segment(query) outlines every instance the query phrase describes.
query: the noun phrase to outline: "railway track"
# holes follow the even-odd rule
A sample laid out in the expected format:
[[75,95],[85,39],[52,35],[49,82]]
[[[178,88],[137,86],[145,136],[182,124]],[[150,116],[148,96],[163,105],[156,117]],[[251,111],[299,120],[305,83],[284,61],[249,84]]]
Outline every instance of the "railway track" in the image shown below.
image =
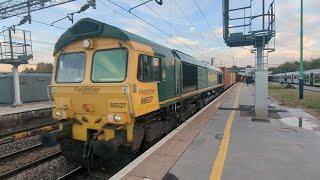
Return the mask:
[[42,163],[46,162],[50,160],[58,157],[61,155],[61,151],[53,148],[49,149],[43,146],[41,142],[26,148],[21,149],[11,153],[1,156],[0,157],[0,179],[5,179],[17,174],[25,170],[30,169]]
[[45,132],[53,131],[54,130],[58,129],[58,125],[55,123],[49,123],[47,124],[35,126],[31,128],[27,128],[17,131],[9,133],[2,135],[0,135],[0,145],[14,141],[20,139],[33,136],[39,135]]
[[7,158],[23,153],[36,149],[42,147],[42,145],[43,144],[40,143],[36,144],[32,146],[25,148],[22,149],[8,154],[1,156],[0,157],[0,161],[5,160]]
[[62,176],[56,179],[58,180],[62,180],[71,179],[81,175],[85,173],[87,170],[81,166],[79,166],[74,169],[70,171]]
[[52,107],[48,107],[50,108],[34,109],[28,110],[24,110],[19,112],[15,112],[7,114],[8,113],[1,113],[0,116],[4,119],[13,119],[11,118],[15,117],[20,119],[25,117],[28,118],[31,116],[34,117],[43,117],[50,116]]
[[91,179],[100,180],[104,180],[110,178],[114,173],[102,171],[103,170],[97,170],[89,171],[85,168],[81,166],[77,166],[77,167],[67,173],[63,175],[56,179],[59,180],[77,179],[88,179],[93,180]]
[[[61,151],[58,151],[42,157],[35,160],[33,160],[21,166],[11,169],[0,174],[0,179],[5,179],[17,174],[23,171],[24,170],[29,169],[43,163],[58,157],[61,155]],[[21,153],[22,152],[17,152],[12,155],[4,157],[5,158],[9,158],[14,155]],[[22,151],[24,152],[28,151],[26,150]]]

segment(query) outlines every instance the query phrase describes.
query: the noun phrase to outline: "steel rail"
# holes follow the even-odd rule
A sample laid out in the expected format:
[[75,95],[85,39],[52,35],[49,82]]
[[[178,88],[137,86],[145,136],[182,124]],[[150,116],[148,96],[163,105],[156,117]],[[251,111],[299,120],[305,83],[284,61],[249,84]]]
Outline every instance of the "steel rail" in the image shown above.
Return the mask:
[[71,179],[75,177],[76,175],[80,175],[84,173],[85,170],[86,172],[86,169],[81,166],[79,166],[77,167],[71,171],[70,171],[62,176],[56,179],[58,180]]
[[39,144],[36,144],[32,146],[16,151],[2,156],[0,156],[0,161],[1,161],[6,158],[19,154],[32,150],[33,150],[42,146],[42,143],[37,143]]
[[20,139],[33,136],[38,135],[42,133],[58,129],[58,124],[54,123],[49,123],[47,124],[35,126],[31,128],[24,128],[24,129],[9,133],[2,135],[0,135],[0,145]]
[[19,167],[6,172],[2,174],[0,174],[0,179],[6,179],[24,170],[32,168],[32,167],[55,158],[61,155],[61,151],[57,151],[59,152],[56,152],[41,158],[36,160],[32,161],[31,162]]
[[51,107],[44,107],[46,108],[32,109],[24,111],[16,112],[15,112],[7,114],[0,115],[1,116],[10,116],[20,114],[24,114],[29,113],[35,111],[50,110],[53,108]]

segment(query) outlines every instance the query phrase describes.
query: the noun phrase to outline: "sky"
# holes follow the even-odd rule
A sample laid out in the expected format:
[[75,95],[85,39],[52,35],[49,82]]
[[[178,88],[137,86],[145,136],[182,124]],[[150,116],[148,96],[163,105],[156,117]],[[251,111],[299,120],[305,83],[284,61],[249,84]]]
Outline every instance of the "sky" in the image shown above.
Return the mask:
[[[233,65],[233,56],[235,65],[240,66],[255,65],[255,55],[250,52],[251,46],[231,48],[226,46],[222,36],[222,0],[196,0],[199,6],[199,9],[194,0],[163,0],[163,5],[159,5],[152,1],[131,11],[159,29],[155,28],[124,11],[107,0],[97,0],[96,9],[91,8],[80,14],[76,14],[74,17],[75,22],[84,17],[89,17],[123,29],[141,36],[168,47],[180,50],[201,60],[209,61],[213,56],[216,66],[220,65],[229,67]],[[278,65],[287,61],[299,60],[300,9],[300,0],[276,0],[276,37],[268,43],[270,47],[275,47],[276,51],[272,53],[265,54],[269,67]],[[17,28],[31,31],[33,43],[33,54],[34,58],[28,63],[33,64],[40,62],[52,63],[54,59],[52,55],[54,44],[62,33],[73,24],[69,20],[65,19],[55,24],[55,25],[66,29],[45,25],[34,22],[30,24],[27,23]],[[319,13],[320,0],[304,0],[304,59],[308,60],[312,58],[320,57],[320,32]],[[66,14],[77,11],[88,1],[84,0],[76,0],[76,1],[62,5],[38,11],[31,13],[32,19],[38,21],[50,24],[55,21],[66,16]],[[126,9],[128,9],[146,0],[112,0]],[[0,27],[18,24],[21,19],[21,17],[14,17],[0,21]],[[231,8],[246,6],[250,0],[230,0]],[[261,0],[252,0],[252,11],[254,14],[261,10]],[[0,65],[0,71],[10,71],[11,67],[8,65]]]

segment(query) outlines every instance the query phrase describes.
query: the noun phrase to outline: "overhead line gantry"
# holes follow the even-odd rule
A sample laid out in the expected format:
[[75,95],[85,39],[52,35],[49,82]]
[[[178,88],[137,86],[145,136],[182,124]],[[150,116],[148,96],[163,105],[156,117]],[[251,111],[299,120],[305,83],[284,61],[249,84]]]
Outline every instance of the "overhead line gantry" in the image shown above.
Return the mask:
[[[253,0],[247,0],[250,2],[246,6],[234,8],[230,8],[230,0],[222,0],[223,4],[223,29],[224,27],[223,36],[225,43],[230,47],[253,46],[253,50],[250,51],[256,55],[255,87],[255,116],[254,120],[268,120],[268,72],[267,68],[268,64],[266,58],[268,53],[275,51],[274,47],[269,48],[268,44],[271,39],[275,37],[275,0],[262,0],[257,2],[261,4],[253,4]],[[253,7],[261,10],[253,11]]]

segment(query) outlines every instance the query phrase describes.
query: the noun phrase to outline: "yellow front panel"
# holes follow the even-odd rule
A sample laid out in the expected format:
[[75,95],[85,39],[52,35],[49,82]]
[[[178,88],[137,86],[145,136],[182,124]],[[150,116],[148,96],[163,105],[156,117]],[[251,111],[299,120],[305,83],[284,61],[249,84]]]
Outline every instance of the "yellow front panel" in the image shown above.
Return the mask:
[[150,53],[150,49],[145,49],[149,51],[149,52],[134,51],[133,50],[131,55],[134,60],[130,61],[131,68],[132,70],[129,75],[129,77],[133,78],[131,80],[131,92],[132,105],[135,117],[157,110],[160,108],[159,103],[158,93],[157,82],[141,82],[137,80],[138,58],[139,54],[143,54],[151,56],[154,56],[154,54]]
[[217,73],[214,71],[208,71],[208,83],[209,85],[213,85],[216,84],[217,80]]
[[139,116],[159,109],[160,108],[159,103],[158,92],[156,83],[138,83],[134,85],[135,93],[134,92],[132,96],[133,101],[132,101],[135,113],[135,116]]
[[[132,42],[125,42],[113,39],[103,38],[92,38],[93,48],[89,49],[83,48],[82,41],[78,41],[65,47],[63,51],[56,53],[56,59],[60,53],[85,52],[86,56],[86,67],[83,81],[79,83],[56,83],[54,77],[52,81],[52,95],[55,108],[53,111],[53,117],[57,119],[72,119],[76,121],[73,125],[73,138],[79,140],[86,141],[88,137],[87,133],[89,129],[103,132],[98,138],[101,140],[107,140],[114,137],[114,130],[107,129],[105,125],[114,125],[120,129],[127,129],[128,142],[133,141],[133,130],[135,117],[160,109],[159,104],[157,82],[146,83],[137,81],[137,67],[139,54],[154,55],[151,48],[147,46]],[[123,82],[111,83],[94,83],[91,81],[92,59],[95,51],[104,49],[121,48],[119,47],[128,49],[127,71],[126,78]],[[121,120],[117,122],[112,119],[116,115],[121,116]],[[67,118],[57,117],[56,112],[66,115]],[[55,71],[53,75],[55,78]]]

